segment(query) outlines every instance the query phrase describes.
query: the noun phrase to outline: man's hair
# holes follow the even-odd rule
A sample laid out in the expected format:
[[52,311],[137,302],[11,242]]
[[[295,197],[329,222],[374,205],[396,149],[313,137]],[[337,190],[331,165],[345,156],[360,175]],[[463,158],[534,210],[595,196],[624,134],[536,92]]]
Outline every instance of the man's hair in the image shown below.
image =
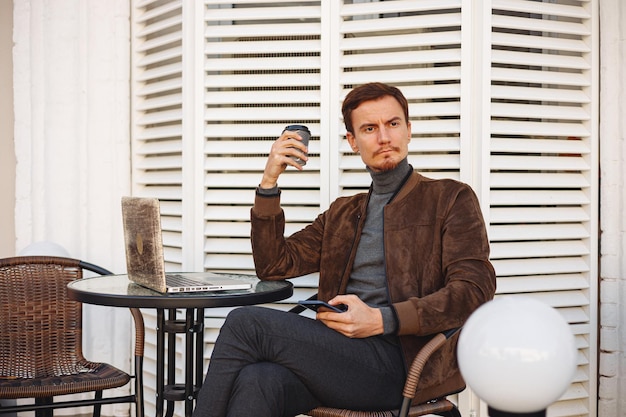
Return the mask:
[[384,83],[374,82],[358,86],[348,93],[343,102],[342,108],[342,112],[345,126],[347,131],[354,134],[354,130],[351,117],[353,111],[361,104],[366,101],[377,100],[387,96],[395,98],[401,106],[404,112],[405,122],[408,122],[408,104],[407,100],[401,91],[397,88]]

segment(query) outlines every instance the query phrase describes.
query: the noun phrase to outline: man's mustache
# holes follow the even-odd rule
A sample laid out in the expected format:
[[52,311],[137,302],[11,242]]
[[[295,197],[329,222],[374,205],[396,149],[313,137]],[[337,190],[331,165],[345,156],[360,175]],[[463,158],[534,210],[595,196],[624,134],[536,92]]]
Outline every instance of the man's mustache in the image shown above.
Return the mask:
[[383,147],[385,148],[381,148],[375,152],[375,155],[382,154],[380,153],[386,152],[391,150],[392,151],[398,152],[399,150],[399,148],[397,147]]

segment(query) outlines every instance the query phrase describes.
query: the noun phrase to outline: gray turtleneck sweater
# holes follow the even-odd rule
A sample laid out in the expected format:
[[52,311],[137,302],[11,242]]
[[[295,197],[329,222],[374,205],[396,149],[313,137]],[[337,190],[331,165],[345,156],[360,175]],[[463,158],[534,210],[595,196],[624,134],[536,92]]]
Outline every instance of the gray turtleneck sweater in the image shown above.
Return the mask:
[[412,169],[405,158],[397,167],[389,171],[381,172],[374,172],[367,168],[372,178],[372,190],[367,209],[365,223],[358,246],[354,263],[346,291],[349,294],[355,294],[368,305],[380,308],[382,313],[385,335],[395,334],[397,327],[397,323],[392,309],[389,305],[389,298],[386,277],[386,272],[384,256],[383,227],[383,208],[394,196]]
[[[397,324],[393,310],[389,305],[389,301],[384,256],[383,229],[383,208],[394,196],[412,169],[405,157],[393,170],[382,172],[374,172],[367,168],[372,178],[372,192],[368,203],[364,227],[357,250],[355,260],[346,292],[348,294],[354,294],[370,306],[380,308],[383,315],[384,335],[393,335],[397,329]],[[271,189],[256,188],[258,193],[264,195],[278,195],[280,189],[276,186]]]

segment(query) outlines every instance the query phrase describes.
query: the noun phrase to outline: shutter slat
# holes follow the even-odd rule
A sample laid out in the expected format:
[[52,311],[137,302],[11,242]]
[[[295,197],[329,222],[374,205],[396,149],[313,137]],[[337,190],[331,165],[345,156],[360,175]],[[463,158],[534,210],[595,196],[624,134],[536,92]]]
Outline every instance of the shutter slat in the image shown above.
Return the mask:
[[[263,155],[262,159],[266,161],[273,141],[261,140],[211,140],[204,144],[206,145],[204,150],[206,155],[224,155],[226,149],[229,155],[243,155],[256,154]],[[212,166],[213,162],[209,160],[204,163],[207,168]],[[280,131],[277,132],[276,139],[280,135]]]
[[205,229],[204,236],[221,236],[244,237],[249,238],[250,232],[250,223],[242,221],[243,222],[230,222],[210,221],[210,220],[205,222]]
[[589,322],[589,315],[581,308],[558,308],[559,313],[563,316],[568,323],[582,323]]
[[378,67],[384,64],[386,66],[393,66],[431,64],[447,62],[460,62],[460,49],[441,49],[439,50],[422,51],[417,55],[412,51],[392,52],[364,53],[343,56],[340,63],[344,67],[359,67],[363,68],[372,67]]
[[233,271],[233,266],[236,266],[236,270],[254,270],[254,263],[251,255],[231,254],[220,254],[220,256],[214,256],[206,257],[204,267],[206,270],[221,271]]
[[559,222],[585,222],[589,220],[589,214],[581,207],[571,207],[566,206],[562,207],[517,207],[513,208],[493,207],[490,211],[490,221],[493,223],[536,223]]
[[588,12],[584,7],[553,3],[543,2],[532,2],[516,0],[492,0],[492,7],[494,10],[498,9],[525,13],[549,15],[567,17],[581,19],[587,19],[591,17]]
[[554,71],[545,71],[521,69],[502,68],[494,67],[492,70],[492,81],[527,83],[536,86],[543,84],[568,86],[577,87],[585,87],[589,86],[590,80],[582,73],[569,73]]
[[589,402],[588,400],[586,401],[560,401],[553,404],[549,406],[546,413],[547,417],[560,417],[590,415],[590,410],[588,406]]
[[491,132],[496,135],[535,136],[570,137],[577,137],[581,138],[590,136],[590,133],[586,126],[580,123],[537,122],[525,122],[508,120],[504,121],[493,120],[491,123]]
[[182,67],[181,62],[175,62],[175,63],[164,65],[160,65],[146,70],[141,72],[136,78],[137,81],[144,82],[149,82],[153,80],[156,80],[174,75],[180,74],[182,71]]
[[247,71],[262,71],[275,70],[280,67],[283,70],[319,70],[321,63],[319,57],[311,56],[304,56],[294,60],[293,57],[274,57],[270,58],[252,57],[247,58],[241,57],[213,59],[206,60],[206,68],[212,71],[240,71],[244,69]]
[[497,170],[530,170],[547,171],[546,166],[551,171],[585,171],[590,169],[588,164],[582,157],[540,156],[530,156],[518,155],[514,156],[502,155],[493,155],[490,162],[491,168]]
[[581,274],[558,274],[554,275],[543,275],[514,277],[505,277],[497,281],[497,294],[506,294],[549,291],[572,290],[576,289],[583,290],[588,288],[589,284],[586,277]]
[[[167,107],[182,106],[182,95],[177,93],[162,96],[158,96],[146,99],[140,104],[136,107],[139,110],[148,112],[152,110]],[[141,120],[141,118],[138,119]]]
[[591,150],[587,141],[579,140],[561,140],[539,139],[528,139],[530,138],[518,139],[494,138],[491,141],[491,148],[492,152],[511,152],[533,154],[539,152],[551,154],[565,154],[563,155],[589,154]]
[[496,85],[491,86],[491,97],[497,99],[543,101],[563,103],[572,103],[585,104],[589,103],[591,99],[589,95],[580,90],[561,89],[542,87],[544,88],[523,87]]
[[493,225],[489,227],[489,235],[493,244],[503,241],[509,241],[513,235],[517,241],[539,241],[549,239],[584,239],[589,237],[589,233],[581,223],[565,223],[565,219],[563,224],[527,224],[523,223],[510,225]]
[[360,2],[348,3],[343,6],[341,10],[342,16],[351,16],[366,15],[386,13],[418,12],[435,11],[461,7],[461,0],[423,0],[416,2],[413,0],[396,0],[391,2]]
[[538,45],[541,45],[542,49],[569,52],[586,53],[590,52],[590,45],[580,39],[576,39],[557,37],[537,36],[500,32],[492,32],[492,45],[505,46],[517,48],[537,48]]
[[492,116],[501,117],[517,118],[523,115],[537,115],[544,119],[557,119],[563,121],[585,121],[591,119],[588,112],[579,107],[548,105],[519,104],[505,103],[492,103]]
[[204,100],[205,104],[209,106],[225,106],[231,104],[247,104],[254,103],[258,105],[263,104],[271,104],[294,103],[302,102],[303,103],[319,103],[321,100],[319,89],[313,90],[282,90],[275,94],[268,94],[268,90],[254,91],[216,91],[206,92]]
[[136,151],[136,155],[148,157],[152,156],[167,155],[173,153],[182,154],[182,147],[179,139],[175,139],[173,140],[154,141],[139,143],[138,149]]
[[556,241],[546,241],[544,240],[539,242],[535,241],[521,242],[496,242],[491,245],[491,259],[507,259],[552,257],[574,255],[584,255],[588,253],[589,249],[581,240],[574,240],[566,241],[562,240]]
[[[148,129],[141,130],[135,135],[135,139],[140,142],[146,141],[150,141],[160,139],[179,138],[182,133],[182,127],[179,123],[174,125],[158,126],[151,127]],[[170,141],[161,140],[157,143],[167,143]],[[180,143],[179,146],[180,149]]]
[[[208,123],[214,122],[235,121],[266,120],[274,121],[283,117],[287,120],[302,120],[319,119],[320,115],[319,107],[314,106],[306,107],[294,107],[284,106],[278,107],[264,106],[262,107],[251,107],[243,108],[238,112],[233,112],[232,109],[224,108],[214,108],[206,109],[205,114],[205,121]],[[282,129],[276,131],[276,137],[280,136]]]
[[538,32],[558,33],[562,34],[586,36],[590,35],[590,29],[583,24],[570,21],[561,21],[549,19],[529,18],[518,17],[498,15],[492,15],[492,26],[495,28],[505,28],[509,30],[513,29]]
[[146,67],[163,63],[166,61],[179,59],[182,54],[182,48],[179,46],[174,46],[164,50],[150,54],[145,54],[142,58],[138,59],[137,65]]
[[561,190],[557,191],[553,190],[546,191],[542,190],[528,190],[521,189],[517,190],[492,190],[490,196],[490,201],[493,206],[513,206],[518,205],[522,206],[539,205],[584,205],[589,204],[589,197],[583,191],[573,190]]
[[[379,32],[391,31],[396,32],[403,30],[408,30],[417,31],[418,29],[440,27],[453,27],[460,26],[461,22],[461,13],[447,13],[445,14],[430,14],[422,16],[416,16],[376,19],[376,30]],[[372,31],[372,19],[363,19],[361,20],[344,21],[340,28],[341,34],[356,34]]]
[[512,173],[492,173],[490,176],[490,181],[493,188],[586,188],[590,186],[587,178],[584,174],[576,173],[526,173],[522,174]]
[[204,251],[220,255],[223,254],[247,254],[251,253],[251,247],[250,240],[246,238],[213,238],[205,240]]
[[320,6],[312,5],[301,5],[293,7],[286,6],[276,7],[253,7],[231,8],[215,8],[207,9],[205,16],[207,22],[254,21],[258,20],[267,21],[278,21],[282,20],[320,18]]
[[182,164],[182,157],[179,155],[167,155],[158,157],[152,156],[148,158],[143,158],[137,161],[137,168],[144,170],[159,170],[174,169],[181,168]]
[[430,47],[444,45],[451,45],[460,44],[461,40],[461,33],[457,30],[450,30],[448,31],[441,31],[434,33],[428,33],[430,32],[393,35],[385,35],[382,40],[380,36],[362,36],[343,39],[339,46],[343,52],[355,50],[364,51],[372,49],[380,49],[378,41],[382,41],[387,45],[393,45],[398,48]]
[[135,34],[135,38],[140,38],[147,39],[154,35],[160,35],[174,29],[180,28],[182,25],[182,18],[180,14],[175,15],[167,18],[157,20],[153,23],[144,26],[139,30]]
[[[267,162],[267,156],[262,157],[244,157],[228,158],[222,157],[206,158],[205,160],[207,172],[208,171],[216,172],[223,171],[227,173],[223,175],[226,179],[230,175],[229,171],[233,171],[233,167],[237,167],[239,171],[244,172],[251,171],[262,172]],[[309,156],[305,169],[307,171],[311,172],[319,169],[319,161],[316,157]],[[260,176],[256,179],[260,181]],[[309,154],[313,153],[311,150]]]
[[587,60],[580,56],[571,56],[557,55],[545,53],[533,53],[512,51],[494,50],[492,52],[491,59],[493,63],[534,66],[544,67],[563,68],[579,70],[585,70],[589,69],[591,65]]
[[460,152],[460,144],[458,138],[442,137],[421,137],[411,141],[409,144],[409,153],[422,152],[441,152],[445,153],[452,152]]
[[[205,184],[212,187],[237,188],[244,188],[257,187],[259,180],[259,173],[252,174],[244,173],[235,173],[223,175],[207,173],[205,176]],[[319,188],[319,174],[314,172],[313,173],[305,171],[296,173],[294,176],[292,172],[286,172],[281,175],[281,189],[292,188]]]
[[136,124],[140,126],[144,126],[151,125],[158,123],[164,123],[180,121],[182,118],[182,109],[174,109],[172,110],[161,110],[156,112],[146,113],[136,119]]
[[320,82],[319,74],[313,73],[290,73],[286,74],[256,74],[252,77],[250,74],[232,75],[222,74],[224,75],[206,75],[206,84],[210,85],[214,88],[237,88],[282,87],[286,86],[299,87],[312,87],[319,86]]
[[[245,54],[267,54],[274,53],[278,51],[290,51],[293,53],[305,53],[310,54],[313,52],[319,53],[321,50],[321,44],[319,39],[297,39],[281,40],[278,39],[269,41],[266,39],[238,41],[226,41],[209,43],[205,45],[205,52],[207,55],[220,54],[230,55]],[[220,60],[214,60],[215,63]]]
[[145,96],[172,91],[177,94],[176,90],[180,90],[182,86],[182,80],[179,78],[172,78],[163,81],[155,82],[146,84],[136,90],[136,96],[141,97],[147,97]]
[[319,36],[321,29],[320,23],[284,23],[278,24],[230,25],[208,25],[205,30],[205,37],[218,39],[223,38],[231,39],[234,38],[241,38],[248,39],[256,37],[284,37],[286,33],[292,36]]
[[556,309],[569,308],[575,308],[588,305],[588,300],[583,291],[577,290],[563,290],[559,291],[537,292],[530,294],[526,293],[517,295],[510,295],[510,297],[526,297],[533,298]]
[[340,81],[343,84],[363,84],[371,81],[372,79],[376,79],[380,82],[395,84],[409,82],[444,81],[460,79],[460,67],[430,67],[426,68],[398,69],[386,69],[378,71],[373,70],[356,72],[346,72],[342,73]]
[[508,260],[493,260],[494,267],[498,276],[504,277],[509,276],[549,274],[557,274],[580,273],[589,271],[589,266],[584,259],[577,257],[556,257],[554,258],[522,259]]
[[178,185],[182,184],[182,175],[180,170],[161,170],[157,171],[145,171],[140,173],[136,175],[136,183],[146,185],[158,184],[161,185]]
[[[439,83],[435,84],[429,83],[429,84],[410,86],[403,87],[402,90],[408,101],[413,100],[430,99],[445,98],[459,98],[461,94],[459,83]],[[410,101],[409,106],[414,105]]]
[[[227,123],[221,124],[215,124],[205,127],[204,132],[204,137],[211,139],[234,138],[251,139],[251,130],[252,128],[256,139],[261,138],[271,138],[266,143],[263,152],[268,154],[272,142],[279,137],[285,126],[288,119],[290,122],[296,122],[288,115],[277,114],[275,118],[266,122],[262,123],[238,124],[231,124]],[[319,123],[312,123],[306,122],[313,136],[317,136],[319,131]],[[222,141],[219,141],[220,149],[221,153],[223,153]],[[210,143],[210,145],[218,145],[215,143]],[[245,109],[239,109],[239,111],[245,111]],[[234,141],[235,144],[240,142]],[[277,122],[276,118],[280,118]],[[254,143],[254,140],[249,141]],[[208,150],[207,153],[212,153]]]
[[173,32],[160,36],[151,39],[141,43],[139,47],[137,48],[137,52],[144,53],[151,50],[164,47],[168,45],[175,44],[180,44],[182,41],[181,37],[181,33],[177,31],[178,32]]
[[[143,9],[144,11],[136,15],[135,22],[145,24],[147,27],[149,22],[158,18],[163,15],[167,15],[174,11],[180,11],[182,4],[182,0],[173,0],[169,2],[157,5],[156,7],[151,7],[149,8],[145,6],[154,6],[154,1],[147,1],[138,5],[134,5],[136,9]],[[180,17],[180,12],[175,15]],[[142,34],[141,36],[146,36]]]

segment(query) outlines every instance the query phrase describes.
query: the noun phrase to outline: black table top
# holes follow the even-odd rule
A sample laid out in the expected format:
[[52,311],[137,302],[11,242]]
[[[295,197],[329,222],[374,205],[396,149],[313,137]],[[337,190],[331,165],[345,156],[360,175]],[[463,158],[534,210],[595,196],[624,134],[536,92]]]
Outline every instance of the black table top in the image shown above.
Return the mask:
[[[291,296],[293,292],[293,284],[288,281],[260,281],[255,275],[243,275],[237,274],[237,278],[252,283],[252,288],[245,290],[217,291],[213,292],[172,293],[162,294],[131,282],[126,275],[116,275],[100,276],[74,281],[68,284],[68,298],[90,304],[109,306],[145,308],[199,308],[228,307],[267,303],[285,299]],[[183,275],[192,273],[176,273]]]

